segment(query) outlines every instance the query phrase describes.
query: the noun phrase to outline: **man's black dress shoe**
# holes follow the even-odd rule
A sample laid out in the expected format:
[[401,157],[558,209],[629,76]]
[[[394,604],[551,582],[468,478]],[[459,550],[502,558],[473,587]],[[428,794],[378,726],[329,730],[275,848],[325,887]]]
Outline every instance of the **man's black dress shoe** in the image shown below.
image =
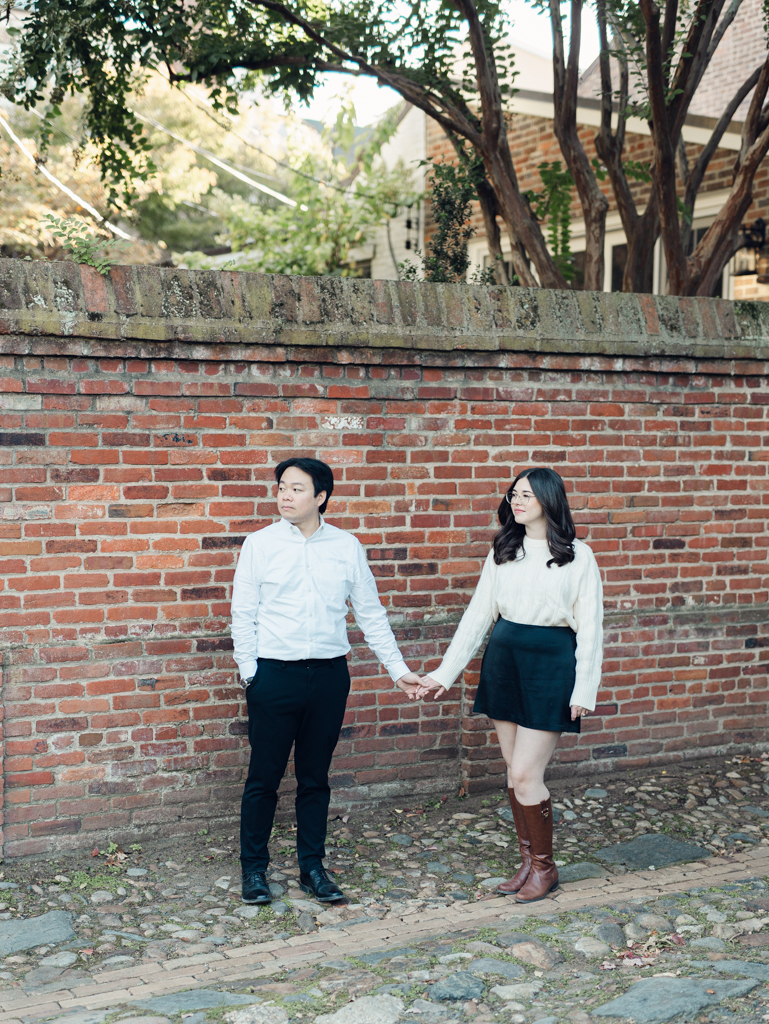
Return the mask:
[[337,884],[330,879],[325,869],[321,866],[300,874],[300,887],[304,892],[312,894],[319,902],[335,902],[345,898],[344,894]]
[[243,902],[251,904],[271,903],[272,897],[266,877],[265,871],[248,871],[242,873],[242,898]]

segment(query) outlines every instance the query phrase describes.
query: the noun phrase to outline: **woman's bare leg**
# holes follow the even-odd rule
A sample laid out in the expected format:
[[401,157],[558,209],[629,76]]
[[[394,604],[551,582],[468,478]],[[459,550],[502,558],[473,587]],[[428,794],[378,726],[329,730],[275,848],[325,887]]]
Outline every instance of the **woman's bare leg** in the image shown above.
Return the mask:
[[508,787],[513,788],[519,802],[524,805],[534,805],[548,799],[549,792],[544,782],[544,774],[556,748],[560,733],[528,729],[510,722],[494,721],[494,726],[499,740],[501,751],[507,767]]
[[508,788],[512,788],[511,773],[516,736],[518,726],[514,723],[507,721],[494,721],[492,720],[498,739],[502,755],[506,765],[507,773],[507,784]]

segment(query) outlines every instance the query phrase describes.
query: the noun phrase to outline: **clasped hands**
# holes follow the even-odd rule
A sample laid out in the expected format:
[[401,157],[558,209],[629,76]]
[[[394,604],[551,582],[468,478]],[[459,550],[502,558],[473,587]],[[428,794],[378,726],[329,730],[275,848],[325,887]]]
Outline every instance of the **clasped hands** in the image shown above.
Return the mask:
[[428,675],[421,677],[416,673],[410,672],[397,679],[396,684],[406,695],[411,702],[428,696],[432,693],[432,699],[436,699],[447,690],[443,686]]
[[[410,672],[397,679],[396,684],[406,695],[410,701],[426,698],[435,700],[448,691],[441,684],[428,675],[421,677],[416,673]],[[580,706],[572,705],[570,711],[572,721],[588,715],[590,710]]]

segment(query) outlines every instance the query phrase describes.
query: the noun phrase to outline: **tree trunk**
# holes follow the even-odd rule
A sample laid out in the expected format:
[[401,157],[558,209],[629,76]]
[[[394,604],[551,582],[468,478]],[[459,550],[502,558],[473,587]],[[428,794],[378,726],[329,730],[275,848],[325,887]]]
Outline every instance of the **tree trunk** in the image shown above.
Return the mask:
[[657,206],[654,196],[652,195],[642,216],[637,218],[633,229],[630,233],[626,233],[628,250],[622,288],[623,292],[646,293],[653,293],[654,250],[660,231],[660,225]]
[[[521,284],[530,287],[567,288],[567,282],[555,264],[538,225],[519,190],[505,134],[503,142],[492,152],[484,152],[484,160],[488,175],[493,185],[511,241],[513,266]],[[539,281],[535,277],[521,251],[521,244],[537,270]]]
[[[476,186],[485,229],[489,252],[492,257],[496,283],[503,285],[510,284],[505,266],[501,245],[501,234],[497,220],[498,206],[495,193],[487,180],[483,178]],[[526,254],[522,254],[524,259]]]

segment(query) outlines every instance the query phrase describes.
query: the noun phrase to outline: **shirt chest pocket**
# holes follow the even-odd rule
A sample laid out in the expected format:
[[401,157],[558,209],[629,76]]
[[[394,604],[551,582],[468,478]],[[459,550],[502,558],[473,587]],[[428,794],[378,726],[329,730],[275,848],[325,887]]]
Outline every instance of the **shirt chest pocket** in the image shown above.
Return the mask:
[[345,559],[318,557],[309,552],[302,566],[302,578],[307,588],[313,591],[336,608],[344,605],[354,583],[354,567],[353,563]]

